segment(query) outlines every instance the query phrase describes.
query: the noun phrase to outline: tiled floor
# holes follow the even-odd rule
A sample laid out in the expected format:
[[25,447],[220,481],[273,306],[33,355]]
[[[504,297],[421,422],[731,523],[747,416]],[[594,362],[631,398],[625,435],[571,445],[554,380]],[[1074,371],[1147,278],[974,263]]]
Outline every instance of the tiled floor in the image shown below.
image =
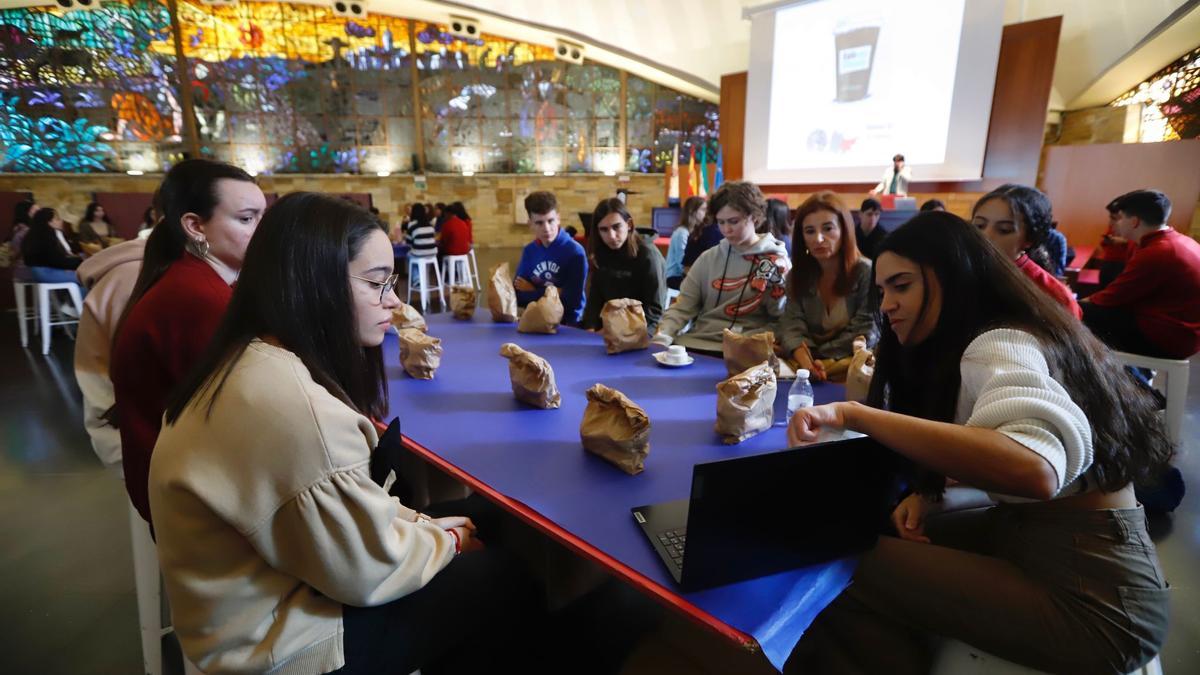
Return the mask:
[[[59,335],[48,358],[20,347],[13,314],[0,314],[0,542],[0,672],[58,674],[131,674],[140,672],[141,661],[124,490],[116,478],[104,472],[92,452],[80,420],[80,395],[71,369],[73,343]],[[1166,673],[1200,672],[1200,505],[1200,423],[1200,367],[1193,367],[1181,465],[1192,491],[1159,541],[1159,552],[1168,578],[1174,586],[1171,630],[1161,662]],[[758,657],[744,655],[684,622],[670,619],[644,640],[626,669],[627,673],[670,673],[767,672]],[[480,251],[479,265],[485,274],[492,264],[509,259],[514,269],[519,250]]]

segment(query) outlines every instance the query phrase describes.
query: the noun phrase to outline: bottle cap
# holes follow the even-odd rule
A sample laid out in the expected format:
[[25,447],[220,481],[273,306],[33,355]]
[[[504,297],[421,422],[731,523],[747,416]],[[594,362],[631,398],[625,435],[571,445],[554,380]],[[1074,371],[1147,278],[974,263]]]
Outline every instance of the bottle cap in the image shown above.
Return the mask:
[[800,369],[796,370],[796,380],[803,379],[808,379],[810,376],[810,372],[806,369]]

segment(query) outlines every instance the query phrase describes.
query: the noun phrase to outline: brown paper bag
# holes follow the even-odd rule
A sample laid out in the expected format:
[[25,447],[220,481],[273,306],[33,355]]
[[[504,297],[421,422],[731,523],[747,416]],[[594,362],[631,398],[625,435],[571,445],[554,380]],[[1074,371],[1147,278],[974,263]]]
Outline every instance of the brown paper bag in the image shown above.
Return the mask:
[[620,392],[601,384],[595,384],[587,392],[588,402],[580,429],[582,443],[585,449],[607,460],[630,475],[635,475],[643,471],[645,459],[649,452],[649,439],[650,421],[645,411]]
[[779,360],[774,351],[775,337],[773,332],[763,332],[745,336],[726,329],[723,332],[723,355],[728,374],[732,376],[740,373],[760,363],[767,362],[776,376],[780,373]]
[[524,333],[537,333],[556,334],[564,313],[558,290],[555,286],[548,285],[542,298],[529,304],[521,315],[517,331]]
[[642,303],[632,299],[615,299],[607,302],[601,311],[602,333],[608,354],[612,354],[648,348],[650,341]]
[[846,375],[846,396],[848,401],[865,402],[869,393],[875,362],[873,351],[866,348],[866,340],[864,336],[857,336],[853,342],[853,356]]
[[512,389],[515,397],[519,400],[542,409],[555,409],[561,406],[561,397],[556,385],[554,373],[549,363],[544,359],[528,351],[513,343],[506,343],[501,346],[500,355],[509,360],[509,369]]
[[516,294],[508,263],[504,262],[492,267],[490,271],[490,278],[487,295],[489,308],[494,322],[512,323],[518,320],[518,306]]
[[427,330],[427,324],[423,317],[414,307],[403,302],[400,302],[399,306],[392,311],[392,317],[391,322],[394,328],[398,331],[406,329],[415,329],[424,332]]
[[476,307],[477,297],[475,289],[470,286],[452,286],[450,290],[450,305],[453,316],[457,319],[468,320],[472,318]]
[[433,379],[435,372],[440,365],[440,361],[443,350],[440,339],[426,334],[416,329],[403,329],[399,331],[401,365],[410,376],[417,379]]
[[763,362],[717,384],[717,415],[715,430],[726,444],[736,444],[770,428],[773,423],[773,408],[777,392],[777,379],[770,365]]

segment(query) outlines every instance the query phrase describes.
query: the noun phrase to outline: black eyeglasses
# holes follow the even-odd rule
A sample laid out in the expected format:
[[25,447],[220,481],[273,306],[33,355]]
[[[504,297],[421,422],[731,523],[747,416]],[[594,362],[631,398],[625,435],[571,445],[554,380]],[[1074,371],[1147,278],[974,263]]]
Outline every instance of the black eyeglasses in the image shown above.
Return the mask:
[[387,293],[391,292],[397,283],[399,278],[399,274],[392,274],[383,281],[380,281],[355,275],[350,275],[351,278],[359,279],[379,288],[380,290],[378,302],[382,304]]

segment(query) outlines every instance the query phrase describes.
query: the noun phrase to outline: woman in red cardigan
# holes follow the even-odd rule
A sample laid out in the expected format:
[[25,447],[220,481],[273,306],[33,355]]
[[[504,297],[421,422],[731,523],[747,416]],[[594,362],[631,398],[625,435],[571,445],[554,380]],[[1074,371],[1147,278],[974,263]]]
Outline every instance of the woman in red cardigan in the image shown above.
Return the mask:
[[112,418],[120,430],[126,488],[141,516],[151,523],[147,489],[151,454],[156,443],[169,391],[187,374],[203,352],[224,315],[250,239],[266,207],[265,198],[251,176],[239,168],[211,160],[192,159],[173,166],[156,192],[155,207],[164,216],[147,241],[142,267],[115,336],[110,371],[116,401]]
[[972,222],[997,249],[1014,262],[1031,281],[1076,317],[1081,319],[1082,311],[1071,290],[1048,271],[1049,259],[1042,244],[1051,228],[1052,220],[1051,204],[1048,198],[1036,188],[1013,184],[1005,184],[982,197],[974,206]]
[[440,233],[440,251],[443,256],[468,254],[473,246],[473,237],[471,220],[462,202],[455,202],[445,208],[443,213],[449,216],[442,225]]

